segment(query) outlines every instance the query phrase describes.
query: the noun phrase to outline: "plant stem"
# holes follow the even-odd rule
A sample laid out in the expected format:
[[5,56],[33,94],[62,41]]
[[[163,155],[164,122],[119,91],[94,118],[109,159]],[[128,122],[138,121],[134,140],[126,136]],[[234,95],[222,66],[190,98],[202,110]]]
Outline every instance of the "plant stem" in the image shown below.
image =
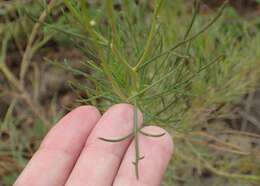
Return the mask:
[[117,31],[116,24],[116,22],[113,7],[113,0],[108,0],[107,3],[107,10],[109,19],[112,29],[112,38],[110,46],[112,50],[113,53],[117,59],[127,70],[127,72],[129,72],[132,82],[133,87],[133,91],[137,91],[139,87],[139,79],[138,74],[130,64],[121,54],[117,46],[117,43],[119,39],[118,36],[119,35]]
[[38,32],[41,27],[41,23],[42,21],[43,23],[47,16],[49,11],[54,7],[55,3],[58,0],[51,0],[48,5],[46,9],[43,11],[38,20],[38,22],[36,22],[33,28],[29,38],[27,44],[26,48],[24,52],[21,64],[20,75],[20,82],[23,87],[24,85],[24,81],[25,75],[28,69],[31,59],[36,51],[34,50],[32,50],[34,42],[37,36]]
[[133,71],[137,71],[139,68],[145,61],[149,53],[149,51],[151,47],[154,36],[156,31],[157,21],[158,14],[162,4],[163,0],[160,0],[157,4],[156,10],[154,12],[152,24],[150,32],[148,38],[147,42],[145,46],[144,51],[140,59],[137,64],[133,69],[135,70]]
[[31,111],[38,117],[47,125],[49,125],[50,124],[47,118],[45,117],[40,108],[31,98],[31,97],[20,83],[18,79],[14,76],[7,66],[4,63],[0,65],[0,69],[11,84],[20,92],[22,97],[30,108],[31,108]]
[[139,135],[138,118],[138,111],[136,103],[135,102],[134,109],[134,126],[133,131],[134,135],[135,151],[135,161],[133,163],[135,167],[136,178],[139,179],[139,161],[143,159],[143,158],[145,158],[140,156],[139,139]]
[[4,40],[2,45],[2,49],[0,59],[0,71],[2,71],[5,76],[10,83],[21,93],[22,97],[29,106],[30,107],[32,112],[42,120],[45,124],[49,124],[49,122],[42,113],[40,107],[34,102],[32,100],[30,96],[26,91],[19,81],[15,76],[9,69],[6,65],[5,62],[6,53],[8,41],[10,39],[8,35],[7,35]]
[[150,61],[154,61],[159,58],[170,53],[181,46],[185,44],[194,40],[195,39],[210,28],[215,22],[219,19],[223,12],[225,7],[226,7],[228,1],[226,1],[222,6],[216,16],[207,24],[199,31],[193,35],[179,42],[172,47],[161,53],[155,56],[151,59],[150,59],[146,62],[143,63],[145,64],[140,64],[138,68],[136,69],[137,71],[143,67],[146,63],[150,63]]
[[228,178],[237,179],[241,179],[255,181],[260,181],[260,177],[258,176],[247,175],[243,175],[232,173],[223,172],[223,171],[217,169],[213,166],[207,161],[202,157],[202,156],[192,144],[186,140],[186,144],[190,147],[192,151],[203,164],[202,165],[209,170],[219,176],[220,176]]

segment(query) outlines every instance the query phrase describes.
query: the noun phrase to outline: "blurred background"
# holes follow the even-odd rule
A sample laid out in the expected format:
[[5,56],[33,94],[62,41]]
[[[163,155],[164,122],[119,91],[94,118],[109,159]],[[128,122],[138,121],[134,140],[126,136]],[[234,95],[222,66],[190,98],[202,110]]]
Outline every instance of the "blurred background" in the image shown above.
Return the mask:
[[[176,132],[169,129],[173,136],[177,149],[176,156],[173,160],[167,172],[163,185],[170,186],[200,185],[257,186],[260,182],[260,92],[259,87],[260,73],[260,0],[231,0],[222,17],[212,29],[195,41],[196,55],[203,57],[211,56],[219,51],[223,52],[232,62],[232,66],[221,69],[220,75],[224,80],[217,78],[213,81],[220,81],[221,86],[216,88],[215,84],[210,84],[214,89],[204,89],[198,82],[197,89],[202,89],[196,98],[192,99],[190,108],[185,114],[182,122],[190,128],[189,132]],[[75,82],[88,86],[85,78],[77,74],[70,73],[64,68],[51,64],[49,60],[56,61],[73,60],[75,68],[84,68],[81,63],[76,63],[84,58],[83,53],[72,45],[70,39],[54,26],[64,22],[66,16],[62,1],[55,2],[40,0],[0,0],[0,186],[8,186],[12,184],[38,147],[45,134],[61,117],[72,109],[84,103],[80,102],[79,98],[87,98],[86,91],[72,87],[70,82]],[[183,30],[187,22],[191,19],[193,1],[187,0],[168,0],[170,5],[169,9],[172,13],[170,30]],[[208,19],[214,15],[225,0],[201,0],[199,19],[195,26],[195,30],[200,28]],[[153,1],[135,0],[138,6],[152,7]],[[119,10],[121,1],[115,1],[114,9]],[[97,0],[90,0],[88,4],[102,3]],[[186,139],[191,140],[186,143]]]

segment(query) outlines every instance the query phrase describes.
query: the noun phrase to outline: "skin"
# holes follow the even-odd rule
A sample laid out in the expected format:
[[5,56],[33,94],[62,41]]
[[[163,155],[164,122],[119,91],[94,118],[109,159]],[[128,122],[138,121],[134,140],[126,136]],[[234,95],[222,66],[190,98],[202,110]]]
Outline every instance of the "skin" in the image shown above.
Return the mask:
[[[139,173],[140,177],[137,181],[132,162],[135,158],[134,140],[130,139],[121,142],[111,143],[100,140],[99,137],[113,139],[124,136],[132,132],[133,122],[133,106],[126,104],[119,104],[111,107],[102,116],[96,108],[91,106],[82,106],[72,111],[63,118],[52,128],[44,139],[41,145],[15,183],[14,186],[106,186],[159,186],[163,177],[165,171],[173,153],[173,143],[169,134],[161,128],[154,126],[145,127],[143,131],[153,134],[167,133],[163,136],[158,138],[151,138],[139,135],[140,151],[141,155],[145,157],[139,164]],[[139,112],[138,117],[140,126],[142,123],[142,113]]]

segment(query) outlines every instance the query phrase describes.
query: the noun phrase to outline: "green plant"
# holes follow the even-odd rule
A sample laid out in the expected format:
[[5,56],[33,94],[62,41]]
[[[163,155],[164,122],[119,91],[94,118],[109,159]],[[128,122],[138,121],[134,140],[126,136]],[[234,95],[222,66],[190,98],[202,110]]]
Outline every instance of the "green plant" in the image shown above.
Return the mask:
[[[259,182],[259,150],[245,148],[242,144],[259,139],[259,135],[242,130],[235,130],[227,124],[232,120],[238,121],[235,104],[241,105],[241,99],[244,95],[254,91],[259,80],[260,37],[259,26],[259,19],[245,20],[237,15],[236,11],[230,7],[226,7],[224,16],[219,17],[212,26],[209,20],[212,14],[199,13],[199,7],[196,3],[191,16],[189,6],[181,0],[164,0],[156,20],[152,39],[148,38],[152,25],[152,15],[156,6],[154,1],[142,0],[137,4],[133,1],[113,1],[113,13],[117,35],[113,35],[112,21],[106,18],[111,10],[111,4],[105,4],[106,1],[91,1],[87,6],[87,11],[83,9],[79,1],[67,1],[75,11],[75,15],[62,4],[49,11],[45,20],[39,20],[40,14],[47,8],[47,1],[0,1],[0,21],[1,61],[20,85],[20,65],[12,66],[17,60],[21,61],[27,40],[32,32],[34,25],[40,25],[33,47],[38,45],[37,50],[29,50],[32,54],[24,81],[24,85],[28,100],[33,101],[37,105],[29,105],[25,99],[6,73],[0,70],[0,134],[7,131],[11,139],[0,142],[0,181],[7,185],[11,184],[34,152],[50,126],[43,124],[41,116],[36,113],[34,108],[40,108],[47,121],[56,120],[61,116],[55,112],[49,114],[50,110],[60,109],[58,113],[66,111],[59,106],[64,104],[59,102],[63,95],[58,93],[56,89],[39,94],[39,87],[47,86],[40,79],[54,75],[56,80],[62,81],[62,90],[67,79],[71,78],[69,84],[79,97],[74,106],[81,104],[94,104],[104,112],[112,103],[127,102],[134,104],[136,99],[138,109],[144,113],[145,125],[156,124],[165,128],[171,133],[175,143],[176,153],[165,178],[163,185],[208,185],[207,179],[204,174],[209,175],[213,185],[251,185]],[[123,95],[117,93],[101,64],[101,59],[108,64],[108,69],[112,76],[112,81],[116,83]],[[140,60],[144,61],[139,70],[136,80],[129,68],[137,65]],[[211,26],[210,31],[192,40],[187,40],[201,31],[207,25]],[[42,56],[48,57],[48,61],[62,68],[57,68],[41,61]],[[183,44],[169,53],[168,49],[179,43]],[[63,57],[76,51],[77,57]],[[141,94],[137,94],[135,87],[139,87],[137,91],[147,90]],[[17,58],[14,49],[22,53]],[[52,102],[46,106],[47,99],[51,97]],[[152,42],[149,49],[145,50],[148,42]],[[63,64],[58,61],[62,58],[66,58]],[[160,80],[168,72],[169,76],[164,79]],[[53,52],[61,58],[48,54]],[[111,47],[108,43],[113,43],[116,48]],[[66,49],[56,51],[55,47]],[[8,168],[8,172],[3,172],[4,168]],[[182,43],[186,35],[187,41]],[[142,133],[140,129],[134,133]],[[40,71],[43,66],[46,71]],[[68,102],[74,102],[71,97]],[[84,18],[86,11],[89,15]],[[52,47],[53,41],[56,46]],[[129,100],[134,95],[138,95]],[[72,72],[68,75],[67,71]]]
[[[85,89],[89,98],[80,100],[86,103],[91,103],[104,110],[109,106],[116,103],[125,102],[135,105],[135,116],[132,133],[117,139],[105,139],[101,137],[99,139],[109,142],[118,142],[133,137],[136,145],[136,158],[134,162],[136,175],[138,179],[138,162],[143,158],[139,152],[138,135],[141,134],[150,137],[159,137],[164,134],[146,134],[138,127],[137,120],[137,107],[144,113],[144,125],[152,122],[156,122],[161,125],[174,125],[188,106],[183,99],[188,95],[189,86],[193,79],[202,71],[219,62],[224,61],[223,54],[203,64],[196,64],[191,67],[190,63],[197,63],[194,58],[190,53],[191,42],[204,32],[215,23],[222,13],[225,6],[225,3],[218,14],[195,34],[190,33],[199,10],[199,2],[195,1],[194,13],[190,23],[182,39],[172,46],[167,40],[163,24],[160,20],[161,10],[164,5],[162,0],[156,1],[152,15],[149,15],[151,24],[141,26],[145,21],[145,16],[142,18],[135,9],[138,9],[134,2],[126,1],[121,5],[123,10],[118,12],[114,10],[113,1],[109,0],[97,9],[89,7],[85,1],[78,1],[64,0],[65,4],[73,16],[72,18],[76,23],[74,27],[78,28],[79,33],[73,33],[86,41],[84,42],[75,42],[78,46],[86,55],[89,59],[85,63],[92,72],[91,75],[78,70],[74,69],[67,63],[66,68],[74,72],[85,76],[90,82],[91,86],[79,88]],[[176,113],[173,110],[175,104],[182,104],[183,108]],[[108,26],[102,28],[102,22],[107,22]],[[144,29],[148,36],[142,33]],[[156,108],[150,106],[156,104]],[[102,12],[106,12],[105,16]],[[136,25],[133,29],[132,25]]]
[[[17,24],[17,22],[13,22],[9,20],[8,15],[9,11],[11,11],[13,6],[21,6],[25,2],[21,2],[21,4],[11,4],[6,3],[8,8],[5,9],[4,16],[6,13],[7,26],[3,30],[3,35],[1,51],[0,56],[0,71],[2,71],[7,80],[12,84],[15,90],[21,94],[23,99],[31,109],[34,114],[40,118],[44,123],[48,124],[49,122],[38,103],[31,99],[31,96],[26,89],[24,83],[25,75],[27,72],[32,58],[36,52],[54,36],[54,33],[48,35],[41,38],[37,38],[37,34],[38,34],[41,27],[41,23],[36,23],[33,27],[31,32],[28,37],[28,40],[26,48],[22,53],[20,43],[16,42],[17,46],[20,50],[22,57],[20,69],[20,75],[18,79],[13,72],[9,68],[6,64],[6,59],[7,51],[9,40],[13,37],[17,42],[17,37],[19,33],[23,28],[19,24],[19,20]],[[41,14],[38,21],[44,21],[48,15],[48,12],[55,6],[60,3],[51,1],[46,7]],[[13,27],[17,27],[15,31],[12,31]]]

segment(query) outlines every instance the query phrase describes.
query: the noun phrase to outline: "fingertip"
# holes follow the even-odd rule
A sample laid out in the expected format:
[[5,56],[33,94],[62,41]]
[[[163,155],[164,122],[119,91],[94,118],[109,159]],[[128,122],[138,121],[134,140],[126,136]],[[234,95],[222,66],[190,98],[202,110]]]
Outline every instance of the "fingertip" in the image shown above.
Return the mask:
[[[132,139],[130,135],[133,131],[134,119],[134,106],[127,104],[123,103],[114,105],[107,110],[102,116],[88,138],[83,151],[78,159],[76,164],[68,180],[67,185],[80,185],[80,183],[84,183],[86,185],[111,185],[117,172],[124,155]],[[104,139],[117,139],[124,136],[129,136],[129,137],[122,141],[115,143],[100,140],[100,136]],[[141,127],[142,123],[142,116],[140,112],[138,119],[139,119],[138,123]],[[89,172],[89,177],[86,177],[86,172]],[[100,179],[101,177],[106,179]]]
[[[118,103],[120,104],[116,104],[112,106],[108,109],[106,113],[110,113],[109,114],[113,113],[121,116],[127,118],[129,118],[129,114],[131,118],[132,117],[134,116],[134,106],[130,104],[126,103]],[[143,119],[143,115],[141,111],[137,108],[138,114],[139,125],[141,122],[142,124]]]
[[[81,106],[74,109],[63,117],[57,124],[53,126],[44,139],[41,144],[41,147],[49,146],[53,147],[62,146],[66,149],[72,149],[72,151],[75,151],[74,147],[75,148],[80,148],[78,147],[80,146],[75,143],[83,143],[85,142],[88,136],[100,118],[101,116],[100,112],[93,106]],[[72,146],[70,146],[71,143],[74,143],[76,144]],[[77,142],[73,142],[76,140],[77,138]]]
[[93,119],[100,118],[101,116],[101,114],[99,110],[94,106],[88,105],[83,105],[85,106],[80,106],[72,110],[68,115],[72,117],[92,117]]
[[61,119],[48,133],[41,144],[38,150],[28,164],[23,172],[19,177],[15,185],[64,185],[80,154],[83,148],[88,137],[98,121],[100,117],[100,113],[95,107],[91,106],[82,106],[73,110]]
[[[138,168],[139,172],[139,179],[136,179],[136,174],[134,171],[132,163],[136,158],[135,142],[133,140],[127,151],[121,165],[117,175],[115,179],[114,185],[124,185],[128,186],[133,185],[143,185],[156,186],[160,185],[161,181],[172,156],[174,148],[172,139],[168,132],[161,128],[156,126],[148,126],[141,129],[145,133],[140,133],[139,138],[139,144],[140,156],[144,156],[144,159],[140,160]],[[161,137],[154,137],[159,136]]]

